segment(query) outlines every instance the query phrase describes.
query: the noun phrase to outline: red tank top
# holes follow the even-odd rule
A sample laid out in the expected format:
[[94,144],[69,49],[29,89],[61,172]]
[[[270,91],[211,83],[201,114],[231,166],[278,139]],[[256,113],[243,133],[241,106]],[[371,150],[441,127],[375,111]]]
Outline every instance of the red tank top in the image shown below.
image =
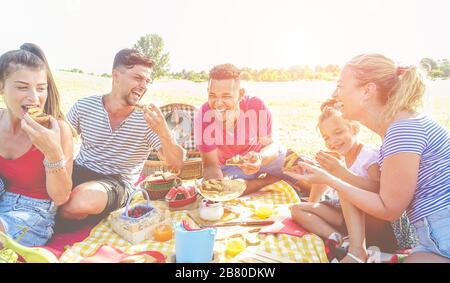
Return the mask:
[[6,190],[9,192],[19,194],[38,199],[50,199],[46,189],[46,176],[45,169],[43,164],[44,156],[33,144],[30,149],[23,155],[16,159],[10,160],[4,158],[0,156],[0,175],[6,182]]

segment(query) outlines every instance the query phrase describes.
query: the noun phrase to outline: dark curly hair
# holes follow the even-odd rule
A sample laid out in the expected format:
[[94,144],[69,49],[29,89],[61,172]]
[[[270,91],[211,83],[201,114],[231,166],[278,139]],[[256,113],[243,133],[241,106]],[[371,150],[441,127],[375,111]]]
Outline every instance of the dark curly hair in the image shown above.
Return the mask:
[[232,64],[227,63],[229,64],[224,64],[218,65],[212,68],[210,71],[209,75],[210,79],[220,80],[224,80],[229,79],[239,80],[241,71],[235,66]]

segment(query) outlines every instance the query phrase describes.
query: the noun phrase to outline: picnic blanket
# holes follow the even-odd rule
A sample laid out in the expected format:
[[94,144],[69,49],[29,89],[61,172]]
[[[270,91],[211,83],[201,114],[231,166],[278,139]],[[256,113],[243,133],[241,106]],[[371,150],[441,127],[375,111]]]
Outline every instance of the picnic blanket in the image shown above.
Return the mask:
[[[173,257],[175,249],[175,238],[165,242],[158,242],[150,240],[134,245],[123,239],[113,231],[109,222],[106,218],[95,227],[87,238],[67,249],[60,257],[60,262],[78,262],[85,258],[93,255],[101,246],[105,244],[121,250],[126,253],[131,254],[151,250],[158,251],[166,255],[168,263]],[[325,250],[324,244],[321,238],[313,234],[307,234],[301,237],[284,234],[269,234],[267,235],[259,235],[261,240],[257,248],[265,252],[275,254],[281,257],[288,258],[295,262],[313,263],[314,262],[328,262]],[[300,202],[300,200],[294,189],[283,181],[281,181],[264,188],[259,192],[237,199],[242,203],[249,203],[260,200],[271,200],[275,206],[280,205],[280,210],[287,207],[292,204]],[[228,262],[232,260],[225,255],[224,244],[216,240],[215,249],[215,261],[220,262]],[[180,222],[184,219],[188,218],[187,211],[171,211],[172,222]],[[135,197],[136,201],[144,201],[142,197]],[[156,202],[152,202],[157,206]]]

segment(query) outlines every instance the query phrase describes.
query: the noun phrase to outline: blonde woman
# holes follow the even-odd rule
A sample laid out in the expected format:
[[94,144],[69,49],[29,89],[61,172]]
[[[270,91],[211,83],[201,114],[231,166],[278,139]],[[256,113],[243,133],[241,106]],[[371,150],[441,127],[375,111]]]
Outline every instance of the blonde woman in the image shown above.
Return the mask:
[[[328,185],[336,190],[342,200],[349,202],[364,212],[378,218],[390,221],[398,219],[405,210],[416,231],[419,242],[405,262],[450,262],[450,136],[449,131],[425,115],[417,113],[417,107],[421,104],[425,90],[423,79],[415,67],[397,67],[391,59],[379,54],[364,54],[356,57],[346,64],[341,73],[334,96],[341,104],[341,109],[344,118],[358,121],[379,135],[383,139],[378,162],[381,169],[379,192],[371,192],[351,185],[335,177],[326,171],[304,163],[299,163],[299,169],[303,174],[292,173],[291,176],[303,181]],[[356,255],[362,258],[367,258],[367,253]]]

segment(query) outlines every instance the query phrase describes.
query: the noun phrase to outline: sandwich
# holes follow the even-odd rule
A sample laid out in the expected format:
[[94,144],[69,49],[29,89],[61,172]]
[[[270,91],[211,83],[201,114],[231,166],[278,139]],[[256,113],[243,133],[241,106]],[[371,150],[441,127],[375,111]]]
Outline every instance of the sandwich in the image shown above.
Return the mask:
[[286,156],[284,164],[282,170],[285,171],[291,171],[295,172],[297,170],[295,170],[299,162],[304,162],[315,166],[320,167],[319,163],[313,159],[305,155],[302,155],[295,152],[291,150],[287,150]]
[[44,113],[42,109],[38,107],[30,107],[27,112],[32,119],[41,125],[47,128],[50,128],[50,115]]

